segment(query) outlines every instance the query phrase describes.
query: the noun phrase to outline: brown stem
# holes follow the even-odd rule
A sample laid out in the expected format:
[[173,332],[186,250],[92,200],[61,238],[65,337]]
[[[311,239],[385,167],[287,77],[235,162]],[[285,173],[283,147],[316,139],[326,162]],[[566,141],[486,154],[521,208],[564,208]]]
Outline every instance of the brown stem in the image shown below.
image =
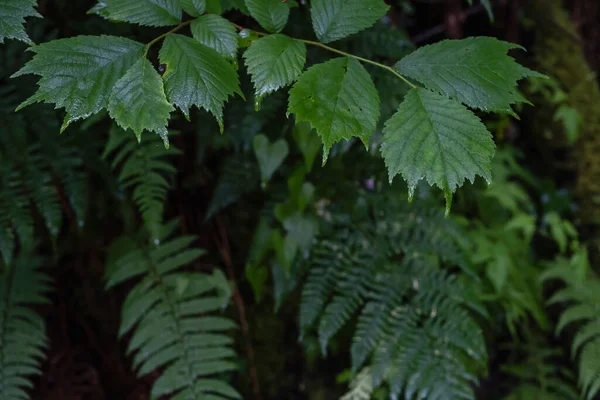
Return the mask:
[[225,265],[227,274],[232,284],[233,299],[237,309],[239,317],[242,332],[244,336],[249,366],[251,380],[253,388],[254,396],[256,400],[261,400],[260,387],[252,343],[243,300],[238,288],[236,281],[227,234],[224,223],[219,215],[216,218],[221,238],[218,245],[221,254]]

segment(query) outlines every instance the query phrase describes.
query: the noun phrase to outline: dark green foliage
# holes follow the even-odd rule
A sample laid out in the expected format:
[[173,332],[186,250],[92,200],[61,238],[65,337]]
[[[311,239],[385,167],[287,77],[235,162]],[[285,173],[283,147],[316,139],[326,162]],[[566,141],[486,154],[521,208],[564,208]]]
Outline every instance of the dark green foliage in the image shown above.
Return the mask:
[[181,153],[174,147],[165,148],[157,135],[148,135],[142,143],[138,143],[132,135],[113,125],[103,154],[104,158],[112,157],[111,163],[114,170],[120,167],[119,180],[123,187],[132,191],[132,198],[138,207],[144,222],[153,240],[158,240],[163,218],[164,202],[176,170],[169,161],[169,157]]
[[151,399],[167,395],[175,399],[241,399],[238,393],[226,382],[218,378],[219,374],[236,369],[235,353],[231,347],[232,341],[224,332],[235,328],[235,324],[226,318],[210,315],[226,308],[231,290],[223,273],[216,269],[212,276],[195,272],[187,272],[182,269],[204,254],[204,250],[190,247],[195,239],[192,235],[169,238],[174,227],[172,223],[165,226],[154,240],[156,244],[144,244],[141,237],[124,237],[115,241],[110,249],[106,275],[107,289],[134,278],[138,281],[130,291],[123,305],[120,332],[120,336],[133,332],[128,347],[128,353],[134,355],[133,364],[139,375],[146,375],[159,368],[166,368],[152,386]]
[[542,279],[547,280],[559,280],[566,284],[564,288],[556,292],[549,300],[548,304],[566,303],[567,307],[561,316],[557,324],[556,333],[560,334],[569,324],[578,324],[577,333],[572,341],[571,356],[578,359],[579,375],[579,384],[588,400],[594,399],[600,391],[600,311],[599,307],[600,301],[600,279],[591,271],[588,262],[587,252],[580,250],[573,255],[570,259],[560,258],[543,274]]
[[50,289],[49,278],[41,269],[43,264],[41,259],[26,255],[19,255],[15,259],[13,264],[0,269],[0,400],[25,400],[29,398],[27,391],[33,385],[28,377],[41,373],[40,364],[44,357],[47,344],[44,321],[31,307],[50,302],[47,296]]
[[351,348],[353,370],[357,373],[364,364],[369,364],[374,388],[387,381],[392,395],[402,395],[407,399],[424,396],[430,399],[474,399],[472,385],[486,368],[487,356],[481,329],[474,317],[475,310],[481,310],[481,306],[472,295],[471,282],[463,276],[448,273],[443,266],[466,266],[456,243],[458,229],[438,211],[403,206],[385,195],[379,195],[372,206],[374,218],[358,224],[354,219],[352,226],[341,224],[331,226],[332,236],[324,236],[311,250],[309,275],[303,289],[300,316],[301,329],[305,332],[318,321],[318,335],[324,352],[331,338],[358,313],[358,319]]

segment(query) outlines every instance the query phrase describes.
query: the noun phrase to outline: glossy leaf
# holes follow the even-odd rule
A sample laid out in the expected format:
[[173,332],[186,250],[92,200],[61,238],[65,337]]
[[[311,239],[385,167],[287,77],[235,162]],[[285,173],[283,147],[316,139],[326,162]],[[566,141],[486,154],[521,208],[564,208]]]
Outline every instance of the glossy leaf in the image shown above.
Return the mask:
[[256,100],[258,106],[263,97],[290,84],[299,77],[303,70],[306,60],[306,48],[305,44],[282,34],[277,34],[265,37],[253,42],[244,54],[245,63],[255,88]]
[[91,116],[106,108],[114,85],[143,54],[144,45],[126,38],[110,36],[79,36],[71,38],[56,40],[30,48],[35,55],[15,76],[30,74],[40,75],[38,91],[17,108],[20,109],[37,102],[54,103],[57,108],[64,108],[67,113],[63,130],[73,121]]
[[472,183],[477,175],[483,176],[486,181],[491,182],[491,161],[495,148],[491,135],[479,119],[469,110],[457,102],[425,89],[419,88],[410,91],[394,116],[384,126],[384,138],[381,149],[389,174],[390,183],[397,174],[401,174],[408,184],[411,199],[417,184],[423,178],[431,185],[435,185],[445,191],[448,212],[451,204],[452,193],[468,178]]
[[147,26],[163,26],[176,25],[181,22],[182,14],[182,9],[179,0],[101,0],[90,11],[110,20],[127,22]]
[[324,145],[323,164],[327,160],[329,152],[334,143],[344,139],[359,138],[366,147],[370,137],[375,129],[380,114],[378,93],[368,73],[359,62],[351,58],[336,58],[324,63],[313,66],[302,75],[290,91],[288,113],[295,113],[297,122],[308,121],[321,137]]
[[263,28],[270,32],[279,32],[286,26],[289,16],[289,6],[280,0],[246,0],[246,5],[252,17],[256,19]]
[[184,114],[188,117],[190,108],[194,106],[203,108],[215,116],[223,132],[223,109],[226,99],[235,93],[242,95],[240,88],[237,74],[233,66],[216,51],[188,37],[176,34],[170,34],[165,40],[159,55],[160,61],[167,66],[163,77],[168,98],[172,104],[181,109]]
[[128,72],[117,82],[110,97],[108,109],[110,116],[124,129],[132,129],[140,141],[143,130],[157,132],[163,139],[168,148],[167,127],[170,114],[175,108],[166,100],[162,79],[148,60],[144,58],[140,60],[130,68]]
[[319,40],[324,43],[332,42],[359,32],[372,26],[381,18],[386,14],[389,8],[382,0],[313,0],[311,3],[311,12],[313,28]]
[[515,62],[513,58],[507,55],[508,50],[522,47],[490,37],[475,37],[461,40],[448,40],[424,47],[403,58],[395,67],[399,72],[420,82],[428,88],[432,90],[453,98],[470,107],[477,108],[481,110],[514,114],[511,105],[517,103],[528,102],[517,90],[517,83],[520,79],[532,76],[543,77],[543,75],[530,70]]
[[193,37],[202,44],[215,50],[224,57],[230,59],[236,59],[238,46],[238,37],[235,27],[227,20],[217,15],[211,14],[207,14],[199,18],[191,24],[191,29]]
[[32,43],[24,28],[25,18],[30,17],[42,17],[34,8],[37,4],[37,0],[2,0],[0,3],[0,43],[4,43],[4,39],[14,39],[29,43]]

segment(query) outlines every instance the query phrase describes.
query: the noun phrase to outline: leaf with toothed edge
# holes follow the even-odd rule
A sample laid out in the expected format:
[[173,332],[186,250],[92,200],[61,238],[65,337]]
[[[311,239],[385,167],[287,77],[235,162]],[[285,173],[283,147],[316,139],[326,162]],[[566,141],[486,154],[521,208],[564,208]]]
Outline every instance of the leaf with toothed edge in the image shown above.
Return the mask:
[[174,108],[166,99],[162,79],[148,60],[143,58],[131,67],[127,72],[116,84],[110,96],[108,110],[111,117],[124,129],[132,129],[140,142],[142,132],[146,130],[155,132],[160,135],[167,149],[169,146],[167,128],[169,117]]
[[182,15],[182,9],[179,0],[102,0],[88,12],[99,15],[112,21],[119,21],[133,23],[145,26],[150,26],[154,27],[178,25],[181,21]]
[[359,32],[372,26],[387,13],[389,7],[383,0],[313,0],[311,3],[311,15],[313,28],[320,42],[329,43],[346,37]]
[[310,123],[322,139],[324,144],[323,165],[327,160],[329,151],[333,145],[343,139],[359,138],[367,148],[369,138],[375,130],[380,114],[379,96],[370,75],[358,61],[352,58],[345,57],[333,59],[327,62],[315,65],[302,74],[290,91],[288,113],[295,113],[297,122],[305,121]]
[[290,11],[289,9],[289,5],[279,0],[246,0],[246,5],[252,17],[267,31],[273,33],[280,32],[285,26],[288,20]]
[[409,197],[412,198],[417,184],[421,179],[426,179],[430,185],[435,185],[443,190],[446,198],[446,212],[449,212],[452,200],[452,194],[468,178],[472,183],[477,175],[481,175],[489,184],[491,180],[491,162],[495,149],[491,135],[483,123],[467,108],[455,101],[423,88],[415,88],[408,93],[394,116],[386,122],[384,129],[384,137],[381,149],[389,174],[390,183],[398,173],[407,181],[409,189]]
[[207,46],[215,50],[224,57],[230,59],[236,59],[238,46],[238,37],[237,32],[233,25],[226,19],[217,15],[212,14],[208,14],[200,17],[191,24],[191,29],[194,39]]
[[529,102],[517,91],[517,82],[521,79],[529,77],[545,77],[519,64],[507,54],[509,50],[522,47],[518,45],[502,41],[489,37],[474,37],[461,40],[447,40],[423,47],[403,58],[395,67],[399,72],[420,82],[428,88],[457,100],[470,107],[493,112],[507,113],[517,117],[510,105],[518,103]]
[[27,74],[33,74],[41,76],[38,82],[38,91],[18,107],[17,111],[29,105],[39,102],[54,103],[57,108],[64,108],[67,114],[61,130],[66,129],[71,122],[91,116],[106,108],[110,94],[115,84],[142,55],[144,50],[144,44],[125,38],[112,36],[78,36],[76,37],[56,40],[30,48],[35,55],[23,68],[12,76],[16,77]]
[[221,132],[223,132],[223,107],[228,98],[236,93],[243,97],[239,84],[238,75],[231,63],[229,62],[215,50],[202,44],[195,40],[178,34],[171,34],[166,37],[159,54],[160,62],[168,67],[163,76],[167,96],[170,102],[177,107],[189,118],[189,109],[194,106],[203,108],[215,116],[219,124]]
[[260,39],[253,42],[243,56],[249,73],[255,88],[256,103],[259,107],[262,99],[267,95],[280,89],[281,88],[290,84],[299,77],[303,70],[306,60],[306,44],[282,34],[275,34]]
[[36,0],[3,0],[0,3],[0,44],[4,43],[4,39],[16,39],[30,44],[32,43],[25,30],[24,25],[26,17],[42,17],[34,8],[36,4]]

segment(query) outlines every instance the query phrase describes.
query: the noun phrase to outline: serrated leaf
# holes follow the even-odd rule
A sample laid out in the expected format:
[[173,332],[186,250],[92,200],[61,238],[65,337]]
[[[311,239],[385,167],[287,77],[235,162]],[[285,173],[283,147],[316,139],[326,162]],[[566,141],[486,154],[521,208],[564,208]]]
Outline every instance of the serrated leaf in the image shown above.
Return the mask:
[[28,43],[32,43],[26,32],[24,26],[26,16],[27,17],[42,17],[34,8],[37,2],[36,0],[2,0],[0,3],[0,44],[4,42],[5,39],[16,39]]
[[243,56],[249,73],[254,85],[257,105],[260,105],[260,101],[267,95],[280,89],[281,88],[290,84],[299,77],[303,70],[306,60],[306,48],[305,44],[282,34],[276,34],[265,37],[253,42]]
[[380,114],[378,93],[368,73],[360,63],[354,59],[345,57],[333,59],[327,62],[315,65],[308,69],[298,80],[290,91],[288,113],[295,113],[297,122],[308,121],[321,137],[324,145],[323,164],[327,160],[329,152],[333,144],[343,139],[350,139],[357,136],[366,147],[370,137],[375,129]]
[[289,151],[289,147],[285,139],[280,139],[273,143],[270,143],[268,138],[262,134],[258,134],[253,141],[253,147],[259,166],[261,174],[261,178],[263,185],[267,183],[273,174],[281,165],[287,156]]
[[335,41],[359,32],[372,26],[381,18],[386,14],[389,8],[382,0],[313,0],[311,3],[311,13],[313,28],[320,42],[327,43]]
[[522,66],[506,53],[511,49],[520,48],[520,46],[488,37],[474,37],[461,40],[447,40],[420,48],[397,63],[395,67],[399,72],[420,82],[430,89],[455,99],[468,106],[486,111],[509,113],[515,115],[510,104],[528,102],[517,90],[517,83],[520,79],[534,76],[543,78],[543,75]]
[[182,14],[182,9],[179,0],[102,0],[89,11],[112,21],[119,21],[154,27],[176,25],[181,22]]
[[289,16],[289,6],[280,0],[246,0],[246,5],[252,17],[265,29],[270,32],[279,32],[286,26]]
[[233,66],[216,51],[188,37],[176,34],[170,34],[165,40],[159,54],[160,62],[167,65],[163,78],[168,99],[187,116],[189,112],[190,107],[195,106],[203,108],[215,116],[219,124],[221,131],[223,131],[223,109],[226,99],[235,93],[242,95],[237,74]]
[[198,17],[204,13],[208,13],[220,15],[222,12],[222,6],[220,0],[179,0],[181,6],[185,12],[193,17]]
[[174,107],[167,101],[163,86],[163,81],[152,65],[147,59],[143,58],[131,67],[127,72],[116,84],[109,100],[108,110],[111,117],[124,129],[132,129],[140,141],[143,130],[157,132],[163,139],[168,148],[167,129],[168,119]]
[[144,45],[126,38],[111,36],[78,36],[71,38],[56,40],[30,48],[36,56],[12,77],[28,74],[40,75],[38,91],[19,106],[17,110],[37,102],[55,103],[56,108],[65,108],[67,115],[62,130],[71,122],[97,113],[108,106],[108,100],[114,85],[143,54]]
[[447,212],[451,202],[451,195],[467,178],[472,182],[477,174],[491,182],[491,161],[495,148],[491,135],[479,119],[469,110],[457,102],[422,88],[415,88],[410,91],[394,116],[386,122],[384,129],[384,137],[381,149],[389,173],[390,183],[397,174],[401,174],[408,184],[411,199],[417,184],[423,178],[431,185],[435,185],[444,190],[447,201]]
[[191,24],[191,28],[192,34],[195,39],[206,46],[215,50],[224,57],[230,59],[236,59],[238,46],[238,36],[235,28],[229,21],[222,17],[212,14],[208,14],[199,18]]

